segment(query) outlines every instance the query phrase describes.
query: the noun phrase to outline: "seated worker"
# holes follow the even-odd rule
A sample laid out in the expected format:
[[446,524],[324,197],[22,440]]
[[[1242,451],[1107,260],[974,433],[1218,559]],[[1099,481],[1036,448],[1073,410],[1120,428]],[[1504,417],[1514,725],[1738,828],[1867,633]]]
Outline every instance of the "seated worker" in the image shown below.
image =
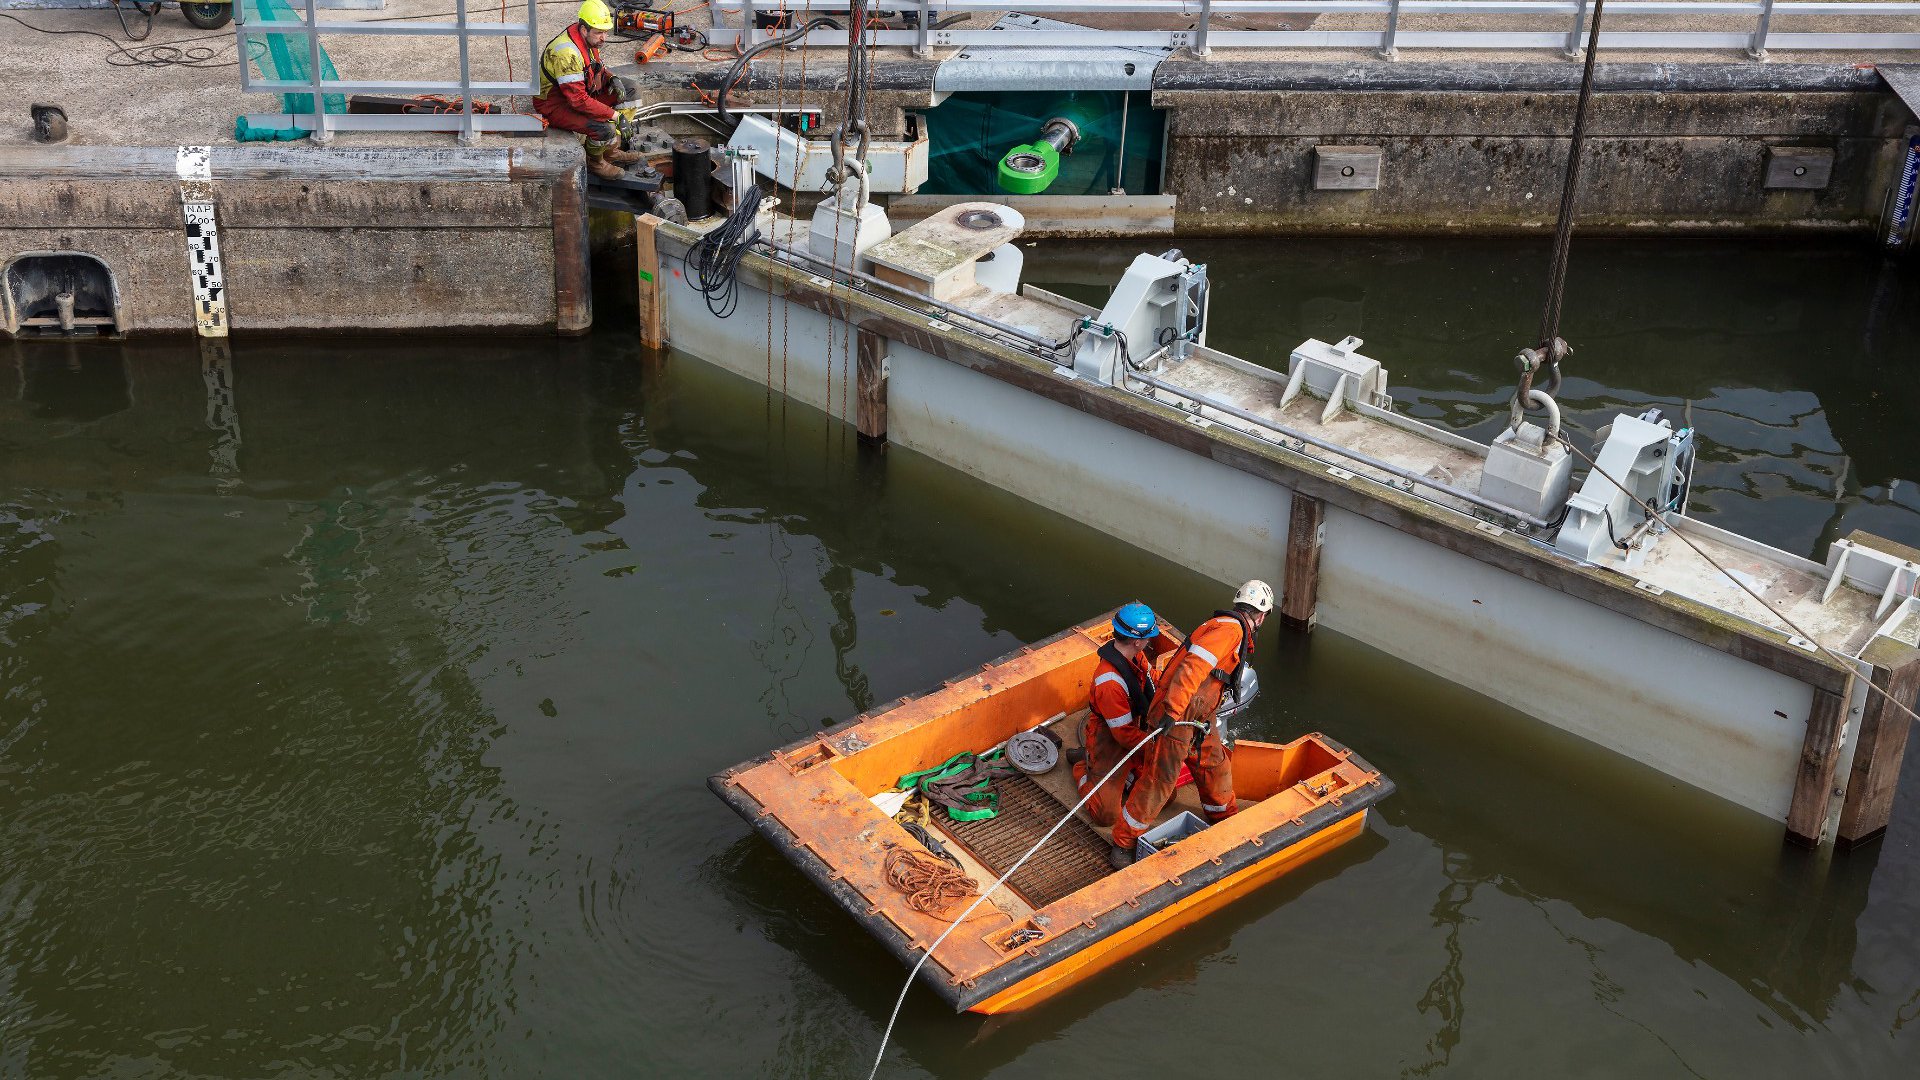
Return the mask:
[[1098,789],[1084,807],[1090,818],[1101,827],[1113,826],[1124,795],[1126,779],[1140,768],[1145,752],[1135,754],[1121,771],[1101,782],[1148,733],[1143,721],[1155,691],[1151,658],[1169,650],[1172,646],[1160,640],[1157,617],[1147,605],[1135,601],[1119,608],[1113,619],[1114,638],[1098,650],[1099,661],[1090,689],[1089,713],[1083,736],[1084,756],[1073,764],[1074,777],[1081,797],[1099,783]]
[[603,65],[599,50],[615,21],[605,0],[583,0],[575,21],[546,45],[541,62],[540,94],[534,99],[535,110],[554,128],[579,133],[584,139],[589,173],[602,179],[619,179],[624,167],[638,162],[641,155],[621,149],[622,139],[615,122],[619,112],[613,107],[622,99],[617,81]]
[[1273,589],[1261,580],[1249,580],[1235,593],[1232,607],[1218,612],[1201,624],[1175,652],[1163,671],[1160,686],[1147,712],[1146,730],[1165,729],[1142,753],[1147,759],[1112,828],[1111,864],[1121,869],[1134,861],[1135,841],[1150,827],[1172,797],[1181,764],[1189,768],[1208,823],[1220,822],[1237,812],[1229,755],[1216,715],[1224,692],[1232,683],[1235,671],[1251,656],[1256,634],[1274,603]]

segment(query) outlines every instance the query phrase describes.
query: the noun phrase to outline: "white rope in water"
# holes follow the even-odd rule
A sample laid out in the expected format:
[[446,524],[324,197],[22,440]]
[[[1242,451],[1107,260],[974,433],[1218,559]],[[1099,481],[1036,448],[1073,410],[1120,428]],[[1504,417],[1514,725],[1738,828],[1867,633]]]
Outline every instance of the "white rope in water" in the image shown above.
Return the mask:
[[947,937],[996,891],[1061,828],[1065,826],[1086,804],[1139,750],[1161,734],[1164,729],[1156,728],[1130,750],[1051,828],[1006,871],[985,890],[957,917],[945,929],[926,950],[910,971],[892,1010],[868,1080],[874,1080],[877,1076],[903,1003],[919,971]]

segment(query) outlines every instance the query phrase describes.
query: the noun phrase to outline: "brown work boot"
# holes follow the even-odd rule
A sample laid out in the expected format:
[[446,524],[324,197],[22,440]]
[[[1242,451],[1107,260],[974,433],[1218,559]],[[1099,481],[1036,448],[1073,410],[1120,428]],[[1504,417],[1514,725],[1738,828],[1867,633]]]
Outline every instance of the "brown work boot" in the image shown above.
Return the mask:
[[642,159],[642,155],[636,152],[626,150],[610,148],[604,154],[605,159],[623,167],[639,163]]
[[602,157],[588,157],[587,162],[587,169],[591,176],[605,180],[617,180],[622,178],[626,171]]

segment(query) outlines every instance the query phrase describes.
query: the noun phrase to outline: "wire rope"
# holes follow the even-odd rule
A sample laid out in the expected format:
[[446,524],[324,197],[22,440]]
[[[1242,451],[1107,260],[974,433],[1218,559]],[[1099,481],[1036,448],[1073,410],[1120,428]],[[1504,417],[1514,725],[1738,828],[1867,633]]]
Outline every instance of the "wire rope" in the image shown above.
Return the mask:
[[1548,289],[1541,322],[1539,346],[1545,356],[1555,356],[1553,344],[1558,337],[1567,266],[1574,223],[1574,212],[1589,109],[1594,80],[1604,0],[1594,0],[1582,80],[1580,85],[1565,177],[1556,226],[1554,248],[1550,264]]

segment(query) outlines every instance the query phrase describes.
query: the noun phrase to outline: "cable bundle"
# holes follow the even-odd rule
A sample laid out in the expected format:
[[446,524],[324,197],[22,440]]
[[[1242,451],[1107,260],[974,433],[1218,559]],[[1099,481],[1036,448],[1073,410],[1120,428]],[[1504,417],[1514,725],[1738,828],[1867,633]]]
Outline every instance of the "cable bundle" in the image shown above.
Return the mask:
[[703,294],[710,312],[721,319],[730,316],[738,305],[737,273],[740,260],[750,246],[761,238],[754,221],[763,197],[757,184],[737,193],[734,206],[724,224],[703,235],[687,252],[683,264],[687,280]]

